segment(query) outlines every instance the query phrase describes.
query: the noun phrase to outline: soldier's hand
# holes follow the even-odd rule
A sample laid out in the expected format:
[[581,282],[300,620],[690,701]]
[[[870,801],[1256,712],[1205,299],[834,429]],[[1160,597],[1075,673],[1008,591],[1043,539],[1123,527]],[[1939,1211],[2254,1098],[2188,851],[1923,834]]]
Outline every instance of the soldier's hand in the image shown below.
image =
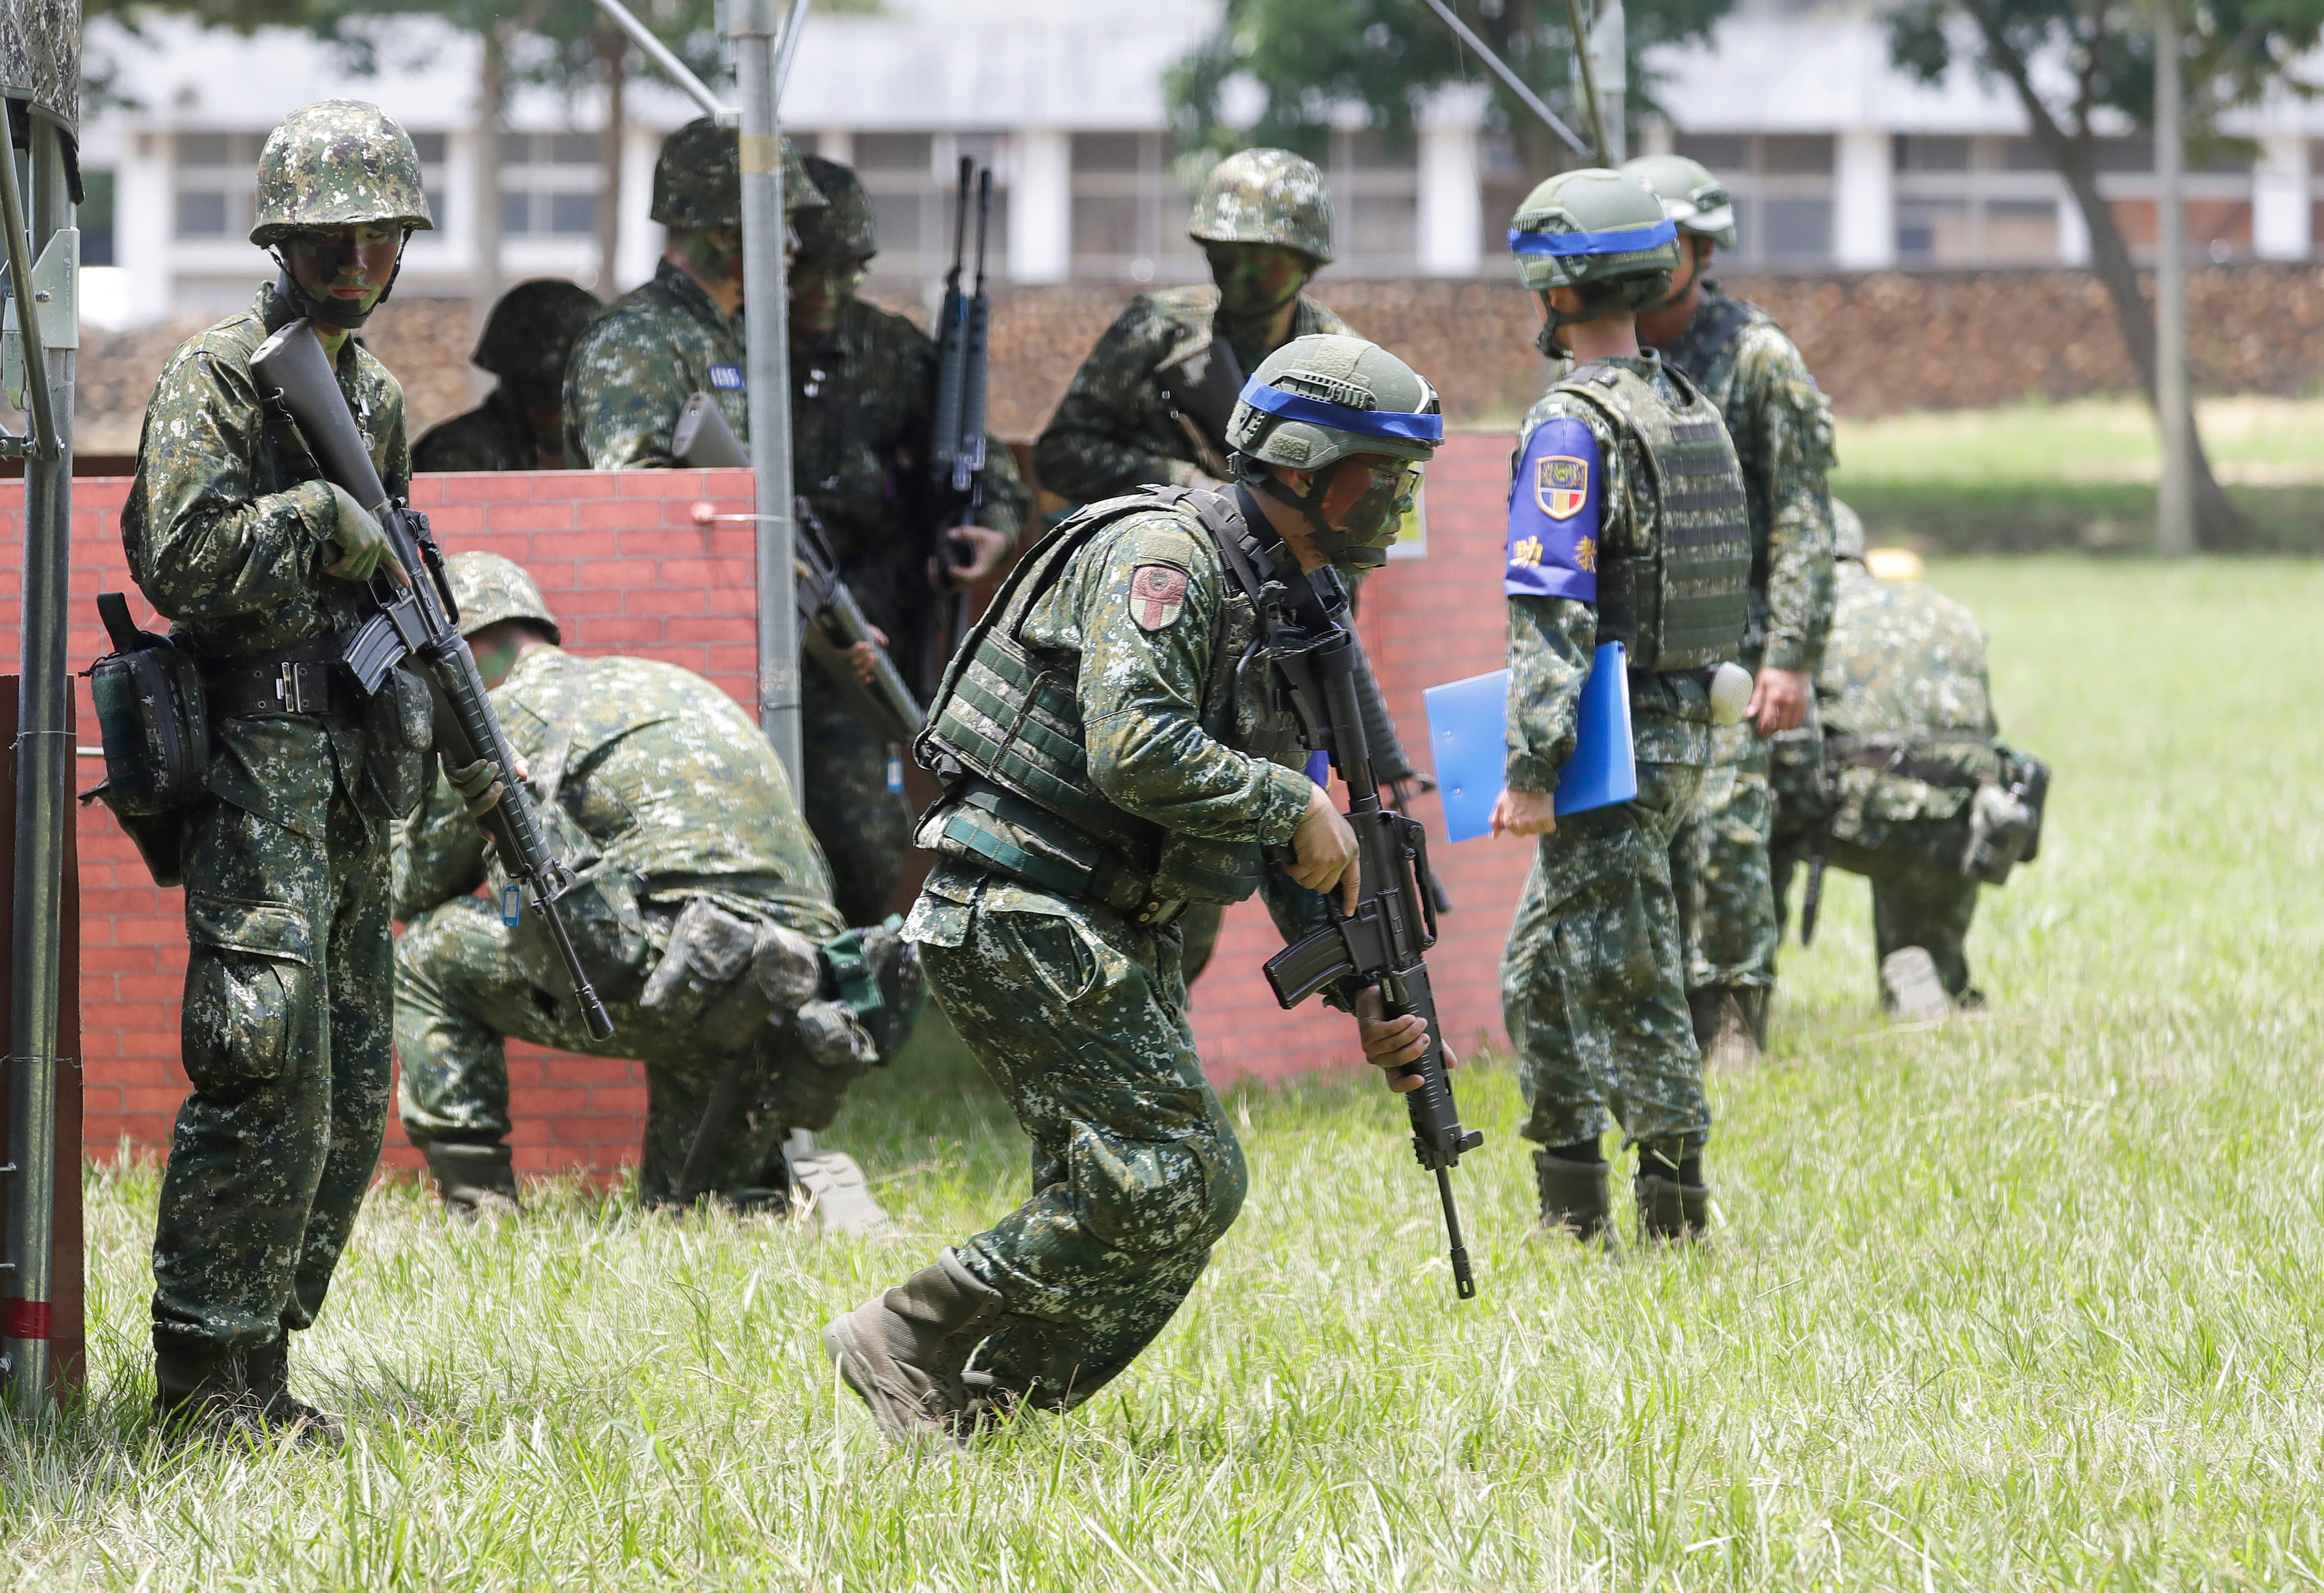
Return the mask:
[[1333,805],[1321,786],[1311,787],[1307,809],[1300,820],[1292,838],[1296,859],[1285,870],[1296,884],[1319,892],[1331,892],[1336,885],[1342,913],[1354,913],[1361,884],[1356,836],[1345,818]]
[[845,655],[859,683],[869,686],[875,677],[881,649],[889,642],[886,633],[872,626],[872,639],[851,644]]
[[939,585],[964,587],[975,584],[991,572],[1010,549],[1010,539],[1006,533],[980,525],[968,525],[954,529],[948,535],[955,543],[968,547],[972,556],[967,565],[949,564],[936,572]]
[[479,760],[464,767],[446,769],[447,778],[462,800],[469,815],[479,819],[497,806],[505,790],[498,765],[490,760]]
[[387,535],[378,520],[343,488],[330,484],[338,518],[328,541],[337,553],[336,560],[325,566],[325,575],[362,584],[383,569],[400,585],[408,588],[410,581],[394,557]]
[[1489,820],[1491,833],[1497,837],[1505,833],[1527,836],[1549,834],[1556,830],[1553,793],[1523,792],[1504,788],[1495,804]]
[[1795,728],[1803,722],[1813,682],[1809,672],[1763,668],[1757,672],[1746,714],[1762,738]]
[[[1427,1031],[1425,1020],[1412,1013],[1390,1019],[1382,1017],[1384,1004],[1377,987],[1363,990],[1356,999],[1354,1010],[1366,1062],[1383,1070],[1393,1070],[1418,1062],[1426,1051]],[[1393,1092],[1405,1093],[1419,1087],[1422,1082],[1418,1076],[1400,1077],[1391,1073],[1386,1082]],[[1443,1052],[1444,1064],[1449,1070],[1459,1064],[1448,1046]]]

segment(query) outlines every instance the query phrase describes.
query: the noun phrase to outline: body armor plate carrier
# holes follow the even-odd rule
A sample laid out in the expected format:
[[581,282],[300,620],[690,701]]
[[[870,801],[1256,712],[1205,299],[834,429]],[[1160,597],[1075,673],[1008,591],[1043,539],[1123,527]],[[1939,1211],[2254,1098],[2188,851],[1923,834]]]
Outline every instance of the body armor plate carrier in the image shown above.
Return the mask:
[[1737,657],[1745,637],[1751,553],[1745,484],[1734,448],[1716,407],[1680,371],[1664,367],[1683,401],[1674,408],[1641,376],[1616,364],[1582,365],[1553,389],[1586,401],[1639,442],[1653,507],[1650,536],[1620,548],[1603,547],[1598,574],[1599,641],[1621,640],[1634,669],[1676,673],[1705,668]]

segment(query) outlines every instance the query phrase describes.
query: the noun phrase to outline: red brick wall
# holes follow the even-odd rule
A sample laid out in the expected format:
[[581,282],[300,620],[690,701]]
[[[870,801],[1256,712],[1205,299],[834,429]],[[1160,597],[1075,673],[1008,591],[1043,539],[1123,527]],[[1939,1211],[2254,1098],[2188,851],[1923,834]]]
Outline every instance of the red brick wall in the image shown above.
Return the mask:
[[[696,524],[692,506],[706,499],[724,515],[747,513],[749,484],[742,472],[526,474],[422,477],[414,493],[448,550],[484,548],[512,556],[534,572],[575,650],[657,657],[704,673],[747,704],[754,664],[752,535],[747,520]],[[143,1149],[163,1147],[186,1083],[178,1062],[178,1003],[185,959],[180,893],[158,889],[106,812],[94,805],[80,810],[83,1045],[87,1076],[87,1145],[102,1155],[124,1139]],[[1362,628],[1416,759],[1425,764],[1420,688],[1500,667],[1502,627],[1498,576],[1508,441],[1499,436],[1458,436],[1431,474],[1429,557],[1394,565],[1367,587]],[[1349,1022],[1314,1005],[1294,1015],[1279,1012],[1258,971],[1274,935],[1256,903],[1236,909],[1194,1002],[1197,1035],[1216,1074],[1277,1077],[1352,1058]],[[518,1165],[530,1171],[612,1168],[634,1156],[645,1098],[638,1065],[571,1056],[515,1045],[510,1054]],[[1499,1029],[1497,958],[1530,852],[1519,843],[1472,842],[1435,854],[1457,908],[1432,964],[1448,1032],[1459,1041]],[[84,477],[74,483],[73,660],[83,667],[106,649],[92,599],[99,590],[129,590],[117,529],[126,482]],[[15,655],[21,497],[0,488],[0,658]],[[390,1129],[390,1164],[416,1164],[400,1132]],[[93,714],[83,696],[84,743],[95,743]],[[101,778],[96,760],[85,760],[81,786]],[[1433,798],[1422,816],[1439,828]]]

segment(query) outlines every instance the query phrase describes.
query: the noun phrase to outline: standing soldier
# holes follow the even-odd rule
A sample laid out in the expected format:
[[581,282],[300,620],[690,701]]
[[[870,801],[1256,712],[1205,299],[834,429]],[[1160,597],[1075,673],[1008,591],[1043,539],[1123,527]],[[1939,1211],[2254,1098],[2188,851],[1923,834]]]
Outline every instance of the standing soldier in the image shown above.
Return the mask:
[[[697,391],[712,393],[734,437],[747,443],[749,433],[745,372],[740,147],[737,133],[704,116],[684,125],[666,138],[655,169],[650,217],[669,228],[667,247],[653,279],[617,300],[581,335],[565,374],[566,460],[570,467],[605,470],[676,467],[672,440],[681,409]],[[782,147],[786,217],[823,204],[787,137]]]
[[[990,574],[1012,547],[1031,506],[1008,447],[989,437],[982,523],[960,529],[973,552],[970,565],[938,568],[918,489],[925,478],[933,417],[936,347],[911,321],[862,301],[856,294],[877,247],[871,199],[851,170],[811,155],[803,163],[826,204],[797,216],[798,255],[789,277],[795,480],[825,530],[841,574],[888,643],[905,678],[918,681],[945,609],[935,578],[968,585]],[[896,889],[909,841],[910,814],[899,788],[890,789],[890,766],[903,755],[860,722],[820,671],[809,671],[804,681],[805,814],[832,866],[837,903],[849,924],[877,923]]]
[[[333,1434],[330,1421],[287,1390],[288,1335],[314,1322],[381,1149],[392,1067],[389,823],[409,810],[420,787],[420,753],[401,731],[399,704],[425,723],[425,688],[399,671],[371,716],[350,676],[336,667],[340,636],[372,611],[365,583],[383,572],[402,579],[381,526],[349,493],[325,480],[292,429],[262,403],[250,359],[268,336],[302,316],[312,320],[390,493],[402,493],[410,472],[401,385],[352,336],[389,292],[410,234],[432,226],[415,149],[403,129],[371,104],[334,99],[295,110],[269,137],[259,158],[253,244],[272,251],[281,271],[251,307],[182,345],[157,380],[121,529],[135,583],[202,666],[212,731],[207,794],[184,812],[180,856],[189,951],[182,1016],[182,1062],[193,1087],[180,1110],[163,1176],[154,1246],[156,1413],[179,1431],[292,1429],[309,1440]],[[482,763],[461,772],[484,806],[493,769]]]
[[414,469],[425,473],[553,470],[566,468],[563,387],[567,358],[581,332],[603,307],[594,295],[570,281],[540,279],[513,287],[492,309],[473,357],[473,364],[501,380],[476,409],[440,423],[423,435],[413,448]]
[[[1310,278],[1333,258],[1332,207],[1322,173],[1314,163],[1286,150],[1256,147],[1230,156],[1213,168],[1195,200],[1187,232],[1205,253],[1213,283],[1160,289],[1137,294],[1119,315],[1082,365],[1034,449],[1035,472],[1043,487],[1077,504],[1128,494],[1145,483],[1221,485],[1223,439],[1206,437],[1202,421],[1175,395],[1213,380],[1214,350],[1223,349],[1234,363],[1220,370],[1248,373],[1295,337],[1350,331],[1338,315],[1303,292]],[[1220,929],[1222,907],[1198,902],[1182,923],[1189,982],[1205,967]],[[1221,383],[1231,397],[1240,381]]]
[[1720,410],[1742,466],[1751,533],[1750,622],[1741,661],[1757,673],[1745,722],[1715,731],[1713,758],[1696,803],[1672,847],[1672,871],[1684,942],[1689,1006],[1698,1040],[1713,1065],[1747,1065],[1762,1049],[1779,935],[1767,855],[1774,815],[1766,739],[1800,725],[1812,708],[1812,686],[1831,611],[1831,521],[1826,475],[1833,459],[1831,411],[1795,346],[1762,308],[1725,296],[1707,273],[1716,247],[1735,248],[1734,210],[1725,189],[1707,170],[1683,156],[1645,156],[1621,168],[1654,191],[1680,235],[1682,256],[1670,295],[1638,316],[1638,337],[1693,380]]
[[[890,1441],[967,1440],[985,1419],[1027,1405],[1064,1410],[1120,1374],[1173,1315],[1240,1207],[1247,1175],[1231,1125],[1204,1078],[1186,1021],[1177,919],[1189,899],[1240,900],[1259,886],[1262,847],[1288,848],[1296,883],[1354,904],[1355,837],[1343,818],[1305,775],[1299,730],[1262,650],[1284,619],[1318,612],[1309,576],[1351,547],[1384,545],[1442,428],[1434,391],[1397,358],[1343,335],[1296,339],[1260,366],[1229,425],[1239,483],[1223,494],[1162,487],[1093,509],[1063,525],[1020,563],[950,666],[923,741],[946,789],[918,836],[941,857],[908,922],[940,1002],[1013,1106],[1035,1148],[1033,1196],[995,1225],[825,1328],[825,1346]],[[1368,1058],[1386,1067],[1415,1060],[1425,1043],[1418,1017],[1377,1022],[1377,995],[1356,997]]]
[[[1639,1152],[1634,1194],[1643,1236],[1691,1240],[1705,1231],[1710,1195],[1699,1161],[1711,1126],[1700,1057],[1687,1010],[1668,852],[1711,757],[1708,669],[1737,653],[1744,633],[1749,549],[1741,472],[1717,410],[1693,383],[1638,345],[1636,309],[1665,295],[1679,255],[1673,226],[1641,183],[1614,171],[1582,169],[1544,181],[1523,202],[1509,233],[1522,280],[1542,300],[1544,352],[1561,343],[1575,363],[1525,419],[1510,502],[1508,566],[1510,750],[1492,829],[1541,838],[1501,968],[1505,1017],[1527,1100],[1545,1229],[1596,1243],[1609,1238],[1611,1213],[1600,1135],[1615,1125]],[[1633,801],[1556,818],[1553,794],[1575,742],[1578,704],[1600,643],[1625,646],[1638,787]]]

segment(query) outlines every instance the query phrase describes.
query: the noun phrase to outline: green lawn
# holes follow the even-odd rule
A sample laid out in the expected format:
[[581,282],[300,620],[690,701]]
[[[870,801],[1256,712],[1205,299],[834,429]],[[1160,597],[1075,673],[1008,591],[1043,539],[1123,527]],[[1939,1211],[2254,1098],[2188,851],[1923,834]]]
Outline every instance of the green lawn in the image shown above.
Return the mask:
[[353,1442],[339,1457],[159,1452],[142,1423],[151,1171],[91,1179],[94,1404],[45,1433],[0,1428],[0,1584],[116,1588],[768,1587],[837,1588],[2289,1588],[2324,1581],[2324,1170],[2318,1162],[2320,876],[2324,566],[2261,559],[2173,566],[2062,557],[1935,565],[1993,631],[2004,725],[2059,771],[2042,861],[1989,903],[1971,944],[1994,1013],[1932,1033],[1885,1032],[1874,1013],[1863,890],[1842,881],[1812,953],[1790,949],[1771,1062],[1719,1083],[1711,1170],[1727,1224],[1706,1248],[1604,1263],[1528,1242],[1529,1183],[1511,1073],[1489,1063],[1463,1073],[1464,1106],[1491,1141],[1458,1175],[1471,1219],[1481,1296],[1452,1303],[1427,1186],[1401,1142],[1401,1112],[1370,1083],[1328,1081],[1233,1098],[1251,1150],[1252,1199],[1186,1308],[1135,1370],[1073,1417],[1032,1421],[956,1463],[890,1455],[824,1370],[815,1329],[1016,1196],[1021,1153],[972,1070],[932,1050],[869,1090],[844,1128],[914,1232],[900,1242],[819,1243],[758,1223],[641,1220],[620,1197],[544,1188],[521,1227],[456,1231],[409,1185],[374,1198],[303,1368],[306,1390],[349,1414]]

